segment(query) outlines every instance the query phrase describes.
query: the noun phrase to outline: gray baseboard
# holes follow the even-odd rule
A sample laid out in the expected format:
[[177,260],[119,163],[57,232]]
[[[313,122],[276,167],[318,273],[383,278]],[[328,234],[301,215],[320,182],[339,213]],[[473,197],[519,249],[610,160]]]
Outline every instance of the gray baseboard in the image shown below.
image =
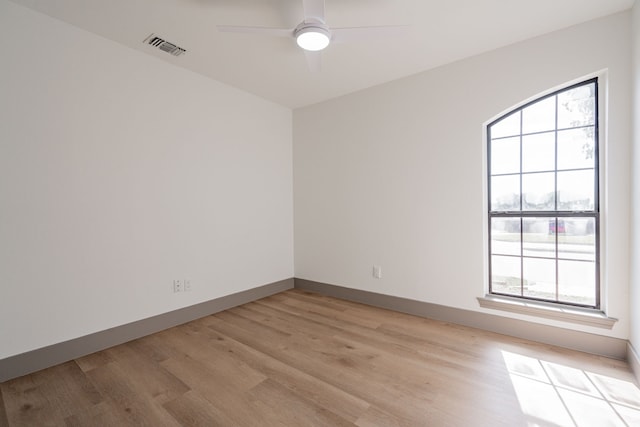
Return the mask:
[[627,361],[636,379],[637,384],[640,385],[640,357],[634,347],[628,341],[627,348]]
[[479,312],[440,305],[339,286],[295,278],[295,288],[306,290],[356,302],[433,319],[481,329],[502,334],[543,343],[623,360],[627,360],[627,340],[545,325]]
[[117,345],[213,314],[221,311],[293,288],[295,279],[290,278],[187,307],[102,331],[13,356],[0,360],[0,382],[15,378]]
[[221,311],[293,288],[307,290],[347,300],[438,320],[486,330],[516,337],[628,361],[640,384],[640,359],[629,342],[625,340],[533,323],[490,314],[455,308],[339,286],[302,279],[292,278],[265,285],[117,327],[13,356],[0,360],[0,383],[15,378],[145,336]]

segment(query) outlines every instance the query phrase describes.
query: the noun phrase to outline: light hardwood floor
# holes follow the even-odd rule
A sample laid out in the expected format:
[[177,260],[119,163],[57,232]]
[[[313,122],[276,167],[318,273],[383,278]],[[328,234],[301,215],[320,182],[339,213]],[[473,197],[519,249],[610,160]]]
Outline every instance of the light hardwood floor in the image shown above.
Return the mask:
[[173,426],[487,426],[640,425],[640,394],[627,365],[623,362],[358,304],[297,290],[291,290],[45,370],[0,384],[0,426],[124,426],[128,425]]

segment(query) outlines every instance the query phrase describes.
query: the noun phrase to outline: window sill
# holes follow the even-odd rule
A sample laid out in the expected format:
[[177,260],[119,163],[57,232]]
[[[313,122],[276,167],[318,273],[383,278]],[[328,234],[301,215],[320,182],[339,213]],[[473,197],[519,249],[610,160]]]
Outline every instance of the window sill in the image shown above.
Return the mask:
[[599,310],[574,307],[561,306],[542,302],[529,301],[513,298],[491,295],[487,295],[484,297],[477,297],[478,301],[481,307],[491,309],[506,311],[550,319],[574,323],[589,326],[607,329],[611,329],[618,319],[608,317],[605,313]]

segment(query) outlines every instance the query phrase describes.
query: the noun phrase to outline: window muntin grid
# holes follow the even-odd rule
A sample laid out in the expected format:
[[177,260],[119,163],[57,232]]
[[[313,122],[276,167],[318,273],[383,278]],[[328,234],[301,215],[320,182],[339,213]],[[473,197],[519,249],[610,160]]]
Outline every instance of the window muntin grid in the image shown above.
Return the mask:
[[599,308],[599,245],[598,124],[597,79],[591,79],[544,96],[506,114],[487,126],[488,155],[489,247],[489,293],[586,307]]

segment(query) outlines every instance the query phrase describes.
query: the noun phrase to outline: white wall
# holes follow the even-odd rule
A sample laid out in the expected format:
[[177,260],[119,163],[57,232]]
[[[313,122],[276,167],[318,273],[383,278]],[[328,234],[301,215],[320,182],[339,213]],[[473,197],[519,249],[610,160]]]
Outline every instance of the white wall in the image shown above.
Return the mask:
[[[0,0],[0,247],[0,358],[2,358],[293,276],[292,159],[291,111],[19,6]],[[172,278],[192,279],[192,293],[172,294]]]
[[631,326],[630,341],[636,352],[640,351],[640,2],[636,2],[632,11],[632,52],[633,108],[633,129],[633,146],[632,169],[633,173],[632,188],[632,212],[631,231],[632,247],[630,263],[631,267],[630,298],[630,319]]
[[[507,47],[351,95],[294,111],[294,169],[295,271],[296,277],[465,309],[482,311],[621,338],[628,337],[628,270],[630,110],[630,16],[628,11]],[[605,259],[606,310],[609,315],[620,319],[611,331],[481,309],[475,297],[485,295],[484,231],[485,219],[483,124],[516,104],[549,89],[604,69],[608,69],[608,122],[603,165],[607,173],[604,189]],[[372,278],[372,265],[382,266],[383,279]]]

